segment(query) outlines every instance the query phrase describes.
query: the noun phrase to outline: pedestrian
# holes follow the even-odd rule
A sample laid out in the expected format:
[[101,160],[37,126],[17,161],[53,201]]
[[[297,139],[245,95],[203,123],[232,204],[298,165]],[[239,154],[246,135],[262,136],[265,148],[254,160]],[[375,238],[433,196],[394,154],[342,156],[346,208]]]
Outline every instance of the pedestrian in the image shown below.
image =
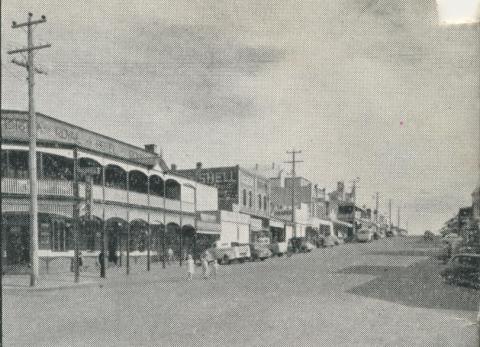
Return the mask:
[[100,252],[98,256],[98,265],[101,269],[104,259],[104,253],[102,252]]
[[194,269],[195,265],[194,260],[191,254],[189,254],[187,258],[187,280],[191,280],[193,279]]
[[170,247],[167,251],[168,256],[167,261],[167,262],[170,266],[170,262],[174,262],[174,253],[172,249]]
[[213,276],[215,280],[217,278],[218,268],[219,270],[219,265],[217,259],[214,259],[213,262]]
[[208,261],[207,257],[204,256],[202,259],[202,267],[203,277],[204,279],[208,279],[209,275],[209,268]]

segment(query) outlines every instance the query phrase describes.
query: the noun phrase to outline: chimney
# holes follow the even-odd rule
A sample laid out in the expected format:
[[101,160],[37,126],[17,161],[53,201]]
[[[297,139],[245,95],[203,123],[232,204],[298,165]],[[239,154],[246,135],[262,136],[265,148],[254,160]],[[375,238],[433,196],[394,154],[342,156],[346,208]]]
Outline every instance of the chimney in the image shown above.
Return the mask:
[[272,169],[275,169],[275,162],[272,162]]
[[259,164],[257,162],[255,165],[255,169],[258,171],[259,168]]
[[144,145],[145,151],[146,151],[150,153],[156,153],[157,149],[157,145],[153,144],[146,144]]
[[175,172],[177,169],[177,165],[172,163],[171,166],[171,171]]

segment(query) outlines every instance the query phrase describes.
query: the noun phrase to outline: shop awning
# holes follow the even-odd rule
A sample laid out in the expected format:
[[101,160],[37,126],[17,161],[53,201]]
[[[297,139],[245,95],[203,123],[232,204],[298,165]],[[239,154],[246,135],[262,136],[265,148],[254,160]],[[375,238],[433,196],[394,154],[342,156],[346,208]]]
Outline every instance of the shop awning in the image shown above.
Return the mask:
[[262,220],[260,219],[255,218],[251,218],[250,221],[250,225],[251,231],[262,231],[264,230]]
[[270,219],[269,225],[271,226],[269,227],[282,228],[282,230],[285,226],[285,223],[284,222]]
[[220,235],[221,233],[221,226],[219,223],[215,223],[202,221],[197,221],[197,225],[196,233],[201,234],[211,234]]
[[350,223],[345,222],[336,220],[332,220],[333,223],[339,225],[345,226],[348,227],[353,228],[353,225]]
[[320,219],[319,222],[320,225],[324,225],[331,226],[332,222],[333,221],[328,220],[324,220]]

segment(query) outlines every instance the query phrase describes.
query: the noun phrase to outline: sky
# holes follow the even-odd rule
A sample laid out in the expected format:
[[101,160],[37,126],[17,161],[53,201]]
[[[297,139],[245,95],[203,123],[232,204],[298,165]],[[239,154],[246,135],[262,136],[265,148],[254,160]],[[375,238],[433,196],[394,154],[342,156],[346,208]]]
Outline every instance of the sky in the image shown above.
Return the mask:
[[47,16],[47,23],[37,26],[34,35],[36,43],[51,43],[52,47],[36,53],[36,64],[49,72],[47,76],[38,76],[36,82],[36,107],[37,111],[136,145],[155,143],[162,149],[166,161],[182,168],[191,168],[200,160],[204,166],[271,164],[290,160],[285,151],[295,148],[302,151],[296,173],[331,191],[341,179],[349,187],[353,178],[360,177],[357,191],[359,203],[374,206],[374,192],[380,192],[380,211],[388,214],[388,200],[392,199],[395,223],[397,207],[401,207],[401,224],[413,233],[422,233],[426,229],[436,230],[461,207],[471,205],[471,193],[478,182],[480,46],[478,26],[448,23],[471,22],[478,18],[478,0],[441,1],[438,8],[434,0],[278,0],[274,2],[194,0],[93,1],[86,0],[68,5],[63,1],[2,1],[2,108],[27,109],[27,91],[24,70],[10,63],[9,49],[26,46],[25,31],[10,28],[11,20],[24,21],[29,11]]

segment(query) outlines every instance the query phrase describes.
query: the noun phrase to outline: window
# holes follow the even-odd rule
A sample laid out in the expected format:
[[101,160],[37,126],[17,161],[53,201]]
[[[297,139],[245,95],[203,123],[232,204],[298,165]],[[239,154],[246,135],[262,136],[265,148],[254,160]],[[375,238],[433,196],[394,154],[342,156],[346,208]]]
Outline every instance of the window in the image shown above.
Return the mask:
[[266,212],[267,208],[267,198],[265,195],[263,198],[264,209]]
[[262,208],[262,197],[260,193],[258,196],[258,209],[261,210]]
[[246,206],[247,204],[247,194],[246,189],[243,189],[243,205]]
[[59,222],[55,221],[52,224],[52,251],[66,251],[66,237],[65,226],[63,222],[57,221]]
[[252,193],[253,192],[249,191],[249,206],[251,209],[252,205]]

